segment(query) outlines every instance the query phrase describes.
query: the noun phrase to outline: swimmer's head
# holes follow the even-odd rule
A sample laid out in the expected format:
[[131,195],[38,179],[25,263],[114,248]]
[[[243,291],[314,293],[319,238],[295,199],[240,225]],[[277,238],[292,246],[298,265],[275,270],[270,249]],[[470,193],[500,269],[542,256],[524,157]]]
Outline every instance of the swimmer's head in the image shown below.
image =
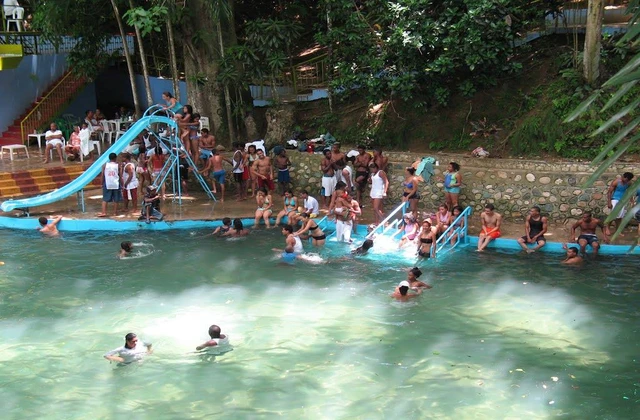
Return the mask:
[[578,255],[578,251],[579,252],[577,247],[570,247],[568,248],[567,249],[567,256],[570,257],[574,257]]
[[216,338],[220,338],[221,330],[221,329],[219,326],[215,325],[211,325],[209,328],[208,332],[210,336],[212,339]]
[[40,225],[43,226],[47,225],[48,221],[48,219],[47,218],[43,216],[38,219]]
[[361,247],[363,251],[367,251],[372,248],[374,243],[372,239],[366,239],[361,246]]
[[129,348],[130,349],[135,347],[138,341],[137,336],[135,333],[128,333],[125,337],[125,348]]
[[128,253],[132,251],[132,246],[133,248],[132,242],[128,241],[124,241],[122,242],[121,243],[121,249]]
[[222,222],[224,226],[231,226],[232,221],[231,218],[227,217],[223,218]]
[[299,214],[302,219],[309,219],[310,216],[309,213],[303,212]]
[[294,252],[294,248],[291,246],[286,246],[288,247],[285,247],[284,251],[286,252],[284,253],[289,253],[289,254]]
[[415,267],[410,270],[409,269],[408,276],[409,278],[413,278],[417,279],[418,278],[422,275],[422,271],[417,267]]
[[399,289],[400,294],[404,296],[407,295],[408,291],[410,287],[410,283],[407,281],[401,281],[398,286],[398,291]]
[[237,218],[233,220],[233,226],[236,231],[240,231],[244,229],[243,223],[241,219],[239,218]]
[[293,229],[292,225],[288,224],[284,224],[283,226],[282,224],[282,234],[284,235],[288,235],[293,233]]

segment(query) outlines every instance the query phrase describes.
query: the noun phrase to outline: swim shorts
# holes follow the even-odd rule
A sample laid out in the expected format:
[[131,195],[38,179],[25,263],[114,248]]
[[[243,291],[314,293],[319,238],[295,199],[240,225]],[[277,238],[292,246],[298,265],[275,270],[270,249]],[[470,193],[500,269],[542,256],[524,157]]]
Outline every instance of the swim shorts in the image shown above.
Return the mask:
[[594,234],[581,234],[578,238],[578,242],[582,239],[586,240],[587,241],[587,245],[592,246],[593,243],[599,243],[598,237]]
[[217,182],[220,184],[224,184],[225,182],[225,177],[226,173],[225,170],[219,170],[221,171],[216,171],[211,173],[211,178],[212,178]]
[[487,229],[485,228],[483,228],[482,233],[483,233],[487,236],[491,237],[492,239],[496,239],[500,237],[501,235],[500,231],[499,230],[495,230],[488,234],[486,233]]

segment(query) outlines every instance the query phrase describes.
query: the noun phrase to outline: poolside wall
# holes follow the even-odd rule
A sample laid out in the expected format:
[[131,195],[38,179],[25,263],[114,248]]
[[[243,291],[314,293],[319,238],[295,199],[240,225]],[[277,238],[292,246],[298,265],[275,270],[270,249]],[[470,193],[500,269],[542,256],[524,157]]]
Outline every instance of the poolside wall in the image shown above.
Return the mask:
[[[558,221],[578,218],[587,209],[593,210],[595,214],[608,213],[606,202],[606,191],[609,184],[618,174],[628,171],[640,176],[640,165],[620,163],[613,166],[590,189],[582,186],[594,170],[588,162],[552,162],[512,159],[481,159],[458,155],[431,154],[440,163],[430,184],[423,183],[419,186],[421,195],[420,208],[429,211],[435,210],[440,203],[444,202],[442,183],[439,179],[449,161],[455,161],[461,164],[464,184],[460,197],[461,203],[466,206],[472,206],[476,212],[481,211],[487,203],[493,203],[498,211],[507,219],[522,219],[531,206],[538,205],[545,214]],[[322,155],[288,151],[293,164],[292,177],[296,190],[307,188],[312,195],[319,195],[321,178],[320,165]],[[404,168],[416,160],[422,159],[423,155],[397,152],[384,154],[389,157],[391,168],[389,172],[390,184],[389,205],[400,202],[402,191],[400,185],[404,178]]]

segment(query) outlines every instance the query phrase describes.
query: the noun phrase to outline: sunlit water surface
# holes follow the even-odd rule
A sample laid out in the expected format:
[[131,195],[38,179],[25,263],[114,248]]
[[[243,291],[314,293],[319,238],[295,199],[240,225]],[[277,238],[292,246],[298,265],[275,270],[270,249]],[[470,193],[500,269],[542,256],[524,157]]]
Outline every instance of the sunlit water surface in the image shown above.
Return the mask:
[[[3,418],[100,419],[125,418],[166,419],[191,418],[256,418],[343,419],[433,418],[476,419],[525,418],[634,419],[640,406],[640,329],[638,258],[606,258],[577,267],[560,266],[561,255],[459,251],[421,265],[424,279],[435,287],[411,303],[394,302],[388,295],[412,264],[402,256],[387,257],[379,251],[363,259],[341,258],[349,247],[334,244],[320,254],[327,263],[283,265],[274,260],[273,247],[282,247],[283,239],[276,230],[254,232],[249,238],[234,241],[201,236],[207,232],[143,233],[132,235],[67,235],[60,239],[40,238],[37,233],[0,232],[2,248],[0,272],[0,410]],[[131,330],[154,345],[155,353],[142,362],[120,367],[101,358],[105,352],[123,344],[123,336]],[[215,357],[194,353],[195,347],[207,339],[207,327],[216,322],[230,336],[233,351]],[[136,258],[121,261],[115,258],[121,240],[137,242]],[[377,249],[393,252],[393,246],[378,244]]]

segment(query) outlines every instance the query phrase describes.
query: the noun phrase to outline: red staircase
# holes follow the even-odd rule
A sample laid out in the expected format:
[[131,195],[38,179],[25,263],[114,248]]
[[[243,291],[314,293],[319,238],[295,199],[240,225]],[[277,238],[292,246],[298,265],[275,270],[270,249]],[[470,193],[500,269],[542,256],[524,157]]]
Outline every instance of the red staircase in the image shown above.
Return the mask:
[[[76,95],[86,84],[86,78],[78,78],[68,71],[52,83],[48,89],[19,116],[7,130],[0,135],[0,146],[4,145],[19,144],[27,144],[28,139],[27,135],[35,130],[41,132],[46,130],[53,119],[61,113]],[[23,139],[21,122],[25,130]]]

